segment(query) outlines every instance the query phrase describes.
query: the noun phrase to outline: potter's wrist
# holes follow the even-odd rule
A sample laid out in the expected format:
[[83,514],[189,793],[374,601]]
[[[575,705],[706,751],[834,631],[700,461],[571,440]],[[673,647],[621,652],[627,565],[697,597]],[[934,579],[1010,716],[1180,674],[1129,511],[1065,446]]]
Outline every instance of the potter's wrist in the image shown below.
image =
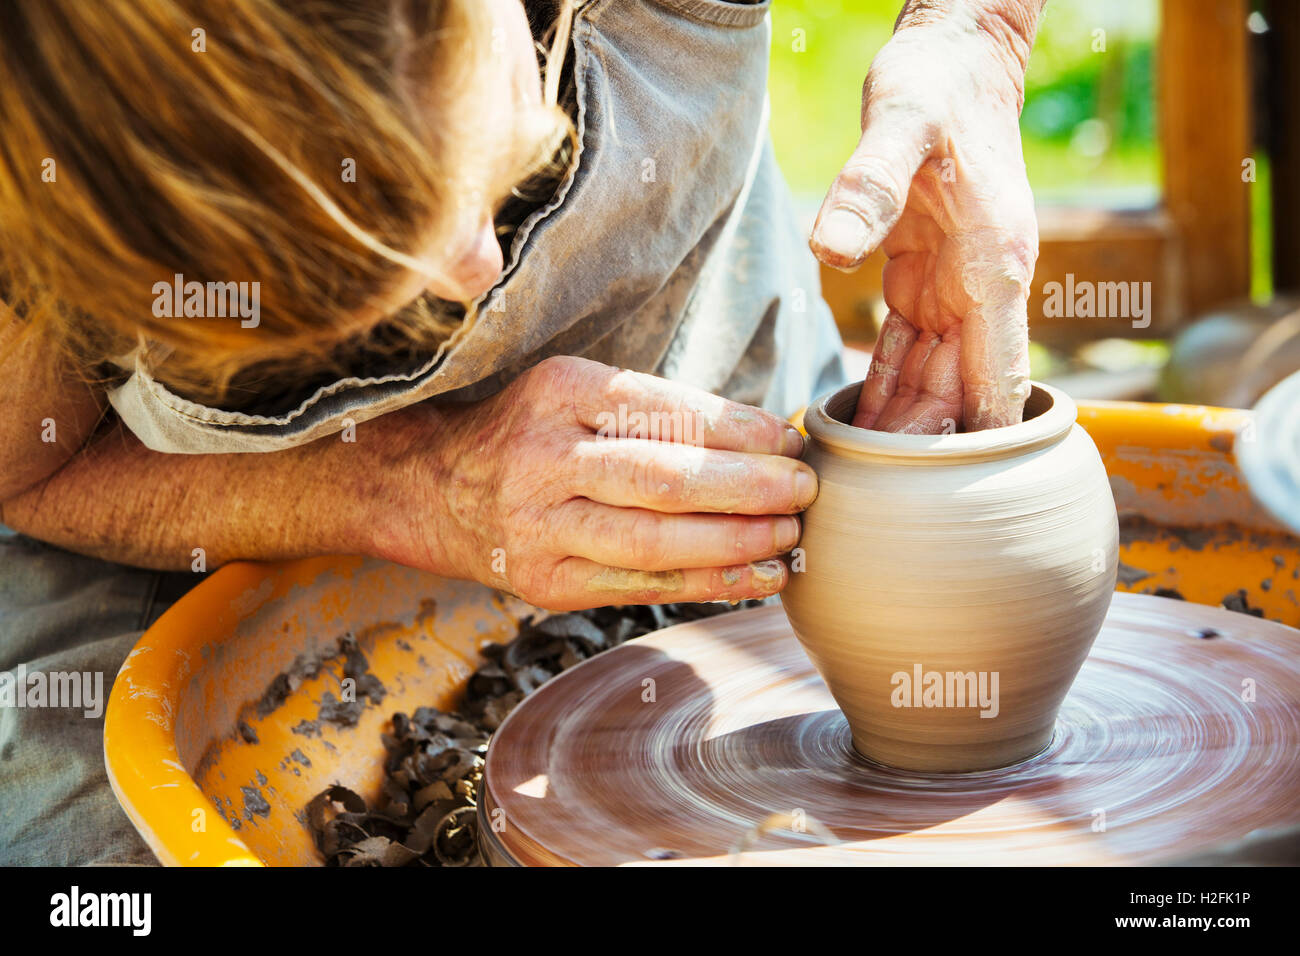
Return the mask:
[[907,0],[896,22],[895,32],[911,28],[945,26],[958,30],[984,44],[1009,82],[1018,110],[1023,105],[1025,76],[1040,14],[1047,0]]
[[444,412],[423,403],[378,418],[374,424],[383,428],[383,434],[374,436],[381,447],[351,463],[370,472],[365,480],[370,489],[363,506],[353,509],[349,520],[350,532],[360,545],[351,550],[445,576],[464,577],[463,558],[457,548],[445,489],[454,455],[449,447],[453,437]]

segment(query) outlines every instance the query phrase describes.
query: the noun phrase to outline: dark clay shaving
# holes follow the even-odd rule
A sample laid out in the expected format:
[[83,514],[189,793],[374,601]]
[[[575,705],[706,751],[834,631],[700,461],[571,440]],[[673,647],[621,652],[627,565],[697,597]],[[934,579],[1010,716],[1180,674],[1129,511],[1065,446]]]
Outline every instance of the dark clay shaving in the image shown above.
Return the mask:
[[1221,600],[1221,606],[1228,610],[1263,618],[1263,609],[1251,607],[1247,600],[1247,590],[1239,589],[1227,595]]
[[[365,700],[378,705],[387,693],[382,684],[369,670],[369,665],[354,636],[349,633],[339,638],[334,644],[319,652],[308,652],[298,655],[288,669],[275,677],[256,705],[258,717],[265,717],[279,707],[305,680],[318,677],[325,663],[343,656],[343,679],[354,681],[353,693],[346,695],[350,700],[339,700],[328,690],[323,696],[319,714],[315,723],[323,722],[354,726],[365,707]],[[247,739],[245,729],[256,738],[255,731],[242,721],[238,730]],[[308,730],[298,731],[296,727],[294,732],[313,733]]]
[[[368,704],[380,705],[386,695],[386,690],[379,679],[369,671],[368,661],[352,634],[347,634],[321,652],[310,652],[298,655],[290,667],[275,677],[255,706],[258,717],[265,717],[279,707],[305,680],[318,677],[327,662],[343,657],[342,679],[344,688],[342,700],[328,690],[322,693],[317,718],[310,720],[303,719],[290,729],[293,733],[308,737],[318,737],[323,723],[344,727],[355,727]],[[256,731],[244,720],[237,727],[240,738],[249,743],[258,743]]]
[[258,788],[247,786],[240,786],[244,799],[244,818],[251,822],[254,815],[265,817],[269,816],[271,807]]

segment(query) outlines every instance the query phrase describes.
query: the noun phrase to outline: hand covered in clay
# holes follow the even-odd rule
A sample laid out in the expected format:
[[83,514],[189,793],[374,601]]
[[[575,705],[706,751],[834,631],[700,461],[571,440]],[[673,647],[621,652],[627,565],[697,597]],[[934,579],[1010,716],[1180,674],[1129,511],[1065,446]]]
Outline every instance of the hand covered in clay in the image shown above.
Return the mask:
[[803,436],[780,417],[684,385],[574,357],[556,357],[539,363],[497,394],[472,405],[412,411],[429,417],[423,427],[415,423],[418,464],[402,493],[403,511],[427,517],[397,526],[382,554],[403,563],[438,568],[449,562],[457,574],[512,592],[532,604],[556,611],[609,605],[734,600],[769,596],[783,588],[789,572],[777,556],[795,547],[801,530],[797,515],[818,493],[815,472],[800,460]]
[[1023,79],[1041,0],[911,0],[900,16],[895,34],[873,61],[863,89],[861,142],[829,191],[815,225],[810,246],[824,263],[847,271],[858,267],[878,245],[887,255],[882,287],[888,311],[852,424],[892,432],[925,433],[992,428],[1019,422],[1029,393],[1027,303],[1037,252],[1037,227],[1021,149],[1018,119],[1023,100]]

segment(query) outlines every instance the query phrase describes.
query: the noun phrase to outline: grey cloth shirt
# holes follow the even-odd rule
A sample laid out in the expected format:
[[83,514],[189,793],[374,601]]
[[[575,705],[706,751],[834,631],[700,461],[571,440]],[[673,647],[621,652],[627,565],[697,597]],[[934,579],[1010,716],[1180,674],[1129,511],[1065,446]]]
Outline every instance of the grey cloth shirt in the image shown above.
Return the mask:
[[[551,201],[528,216],[514,237],[505,274],[480,304],[479,316],[437,353],[383,375],[335,381],[284,414],[259,415],[201,406],[178,397],[152,378],[141,352],[132,359],[130,378],[109,396],[121,419],[151,449],[176,453],[260,452],[298,445],[423,399],[467,401],[487,396],[547,355],[574,354],[679,380],[786,414],[845,381],[839,336],[819,292],[817,273],[768,143],[766,125],[767,5],[709,0],[585,0],[577,12],[573,40],[579,145],[575,166]],[[196,578],[192,575],[161,575],[81,557],[0,530],[0,669],[103,672],[104,693],[142,631]],[[152,857],[111,794],[102,762],[102,715],[93,719],[67,710],[0,708],[0,863],[148,862]]]

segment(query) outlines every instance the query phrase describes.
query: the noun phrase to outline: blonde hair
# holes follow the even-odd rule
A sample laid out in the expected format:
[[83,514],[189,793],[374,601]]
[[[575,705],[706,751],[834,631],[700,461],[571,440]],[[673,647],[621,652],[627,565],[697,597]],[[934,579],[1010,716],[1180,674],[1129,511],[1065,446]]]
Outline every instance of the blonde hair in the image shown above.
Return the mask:
[[[363,341],[379,315],[400,333],[387,339],[425,346],[445,340],[459,324],[461,313],[427,296],[394,312],[389,297],[411,273],[427,269],[421,251],[449,241],[466,195],[503,201],[513,186],[550,162],[573,130],[555,98],[573,3],[564,0],[553,34],[543,106],[515,132],[506,177],[488,181],[484,157],[472,153],[473,91],[481,88],[493,65],[494,23],[482,0],[312,0],[151,0],[147,3],[67,0],[10,0],[0,5],[0,292],[29,327],[89,364],[128,351],[142,340],[164,346],[166,380],[200,401],[221,397],[235,375],[255,365],[265,377],[289,367],[297,374],[335,362],[341,341]],[[255,330],[227,320],[179,320],[153,315],[153,286],[176,275],[202,282],[260,281],[260,319]]]

